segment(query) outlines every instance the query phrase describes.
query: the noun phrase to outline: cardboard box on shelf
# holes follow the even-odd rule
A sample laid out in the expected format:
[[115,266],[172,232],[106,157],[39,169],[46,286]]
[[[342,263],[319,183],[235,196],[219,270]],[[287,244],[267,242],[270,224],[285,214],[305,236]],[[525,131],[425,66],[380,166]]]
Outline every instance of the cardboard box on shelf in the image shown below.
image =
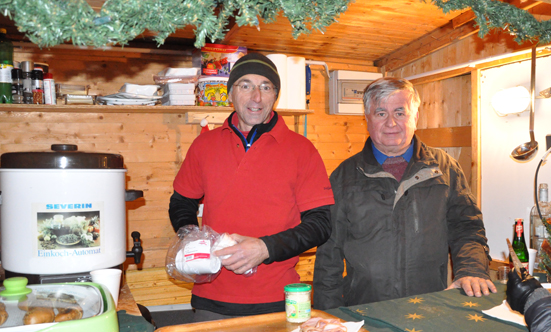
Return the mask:
[[228,77],[231,69],[236,61],[243,56],[247,54],[247,48],[245,47],[216,44],[206,44],[199,50],[198,48],[193,54],[192,63],[194,67],[201,67],[201,76],[219,76]]
[[228,92],[227,85],[228,77],[203,77],[199,79],[198,86],[197,99],[197,106],[232,106],[228,99]]

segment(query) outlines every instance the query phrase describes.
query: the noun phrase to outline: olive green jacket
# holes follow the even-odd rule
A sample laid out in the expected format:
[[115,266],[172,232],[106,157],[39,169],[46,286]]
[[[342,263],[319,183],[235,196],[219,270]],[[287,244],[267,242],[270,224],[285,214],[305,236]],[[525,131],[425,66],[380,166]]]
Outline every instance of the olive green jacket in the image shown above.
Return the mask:
[[[314,308],[325,309],[380,301],[442,290],[447,287],[448,252],[451,254],[455,279],[467,276],[489,278],[489,253],[481,212],[477,206],[459,164],[444,151],[426,146],[414,136],[414,152],[400,183],[389,173],[384,171],[373,155],[371,139],[368,139],[362,152],[344,161],[332,174],[330,179],[336,202],[331,208],[332,220],[332,234],[329,240],[317,249],[314,274]],[[342,260],[346,260],[346,276],[343,277],[344,265]]]

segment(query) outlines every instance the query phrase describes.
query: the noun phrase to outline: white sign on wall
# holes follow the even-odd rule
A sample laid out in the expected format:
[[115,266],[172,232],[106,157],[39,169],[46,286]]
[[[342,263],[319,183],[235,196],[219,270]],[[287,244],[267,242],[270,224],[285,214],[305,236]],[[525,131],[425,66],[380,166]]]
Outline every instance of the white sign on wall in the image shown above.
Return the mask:
[[383,76],[379,73],[340,70],[330,71],[329,88],[329,98],[330,114],[357,115],[364,115],[363,96],[363,92],[368,84]]

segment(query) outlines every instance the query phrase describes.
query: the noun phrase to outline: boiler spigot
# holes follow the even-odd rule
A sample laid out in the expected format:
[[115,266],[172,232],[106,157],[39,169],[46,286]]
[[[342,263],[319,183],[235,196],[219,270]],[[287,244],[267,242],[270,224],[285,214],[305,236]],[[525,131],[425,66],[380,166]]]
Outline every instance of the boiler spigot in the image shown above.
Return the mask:
[[140,264],[143,251],[143,249],[141,245],[140,237],[140,233],[136,231],[133,231],[131,235],[133,239],[134,243],[133,247],[131,251],[127,251],[126,256],[127,257],[134,257],[135,264]]

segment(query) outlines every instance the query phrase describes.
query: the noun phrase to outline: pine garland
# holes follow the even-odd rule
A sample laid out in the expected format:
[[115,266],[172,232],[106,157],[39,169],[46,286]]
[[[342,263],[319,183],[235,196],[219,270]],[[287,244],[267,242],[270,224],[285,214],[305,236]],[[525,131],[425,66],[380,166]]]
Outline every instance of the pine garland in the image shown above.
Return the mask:
[[225,36],[230,16],[234,17],[237,25],[259,26],[259,22],[272,23],[280,12],[288,18],[293,28],[293,35],[296,39],[301,34],[308,34],[315,30],[324,32],[326,27],[337,21],[336,17],[346,11],[351,0],[319,0],[315,1],[303,0],[106,0],[98,14],[83,0],[0,0],[0,12],[13,19],[20,32],[24,33],[32,42],[42,47],[48,47],[72,41],[73,45],[98,47],[117,44],[125,45],[147,29],[157,33],[155,40],[161,46],[167,37],[178,29],[193,24],[196,37],[195,46],[200,48],[208,38],[212,42]]
[[476,16],[475,20],[479,28],[479,35],[481,38],[488,34],[492,29],[501,29],[509,32],[515,36],[515,41],[519,44],[528,41],[541,44],[546,44],[551,42],[551,21],[537,21],[533,15],[526,11],[518,8],[510,4],[494,0],[432,0],[432,2],[446,13],[450,11],[470,8]]
[[[317,30],[324,32],[326,27],[334,23],[339,15],[346,11],[351,0],[319,0],[315,1],[303,0],[107,0],[97,14],[84,0],[0,0],[0,11],[6,16],[12,18],[19,29],[34,43],[43,48],[69,42],[75,45],[98,47],[117,44],[125,45],[146,30],[156,32],[155,41],[161,46],[167,37],[175,31],[188,25],[193,25],[196,37],[195,46],[202,47],[208,38],[211,42],[224,38],[230,17],[234,17],[238,26],[259,26],[259,22],[272,23],[281,11],[293,26],[293,38]],[[479,36],[483,37],[493,29],[502,29],[513,33],[518,43],[529,41],[545,44],[551,42],[551,21],[538,22],[530,13],[509,4],[495,0],[430,0],[446,13],[450,11],[471,8],[476,16],[475,20],[480,29]]]

